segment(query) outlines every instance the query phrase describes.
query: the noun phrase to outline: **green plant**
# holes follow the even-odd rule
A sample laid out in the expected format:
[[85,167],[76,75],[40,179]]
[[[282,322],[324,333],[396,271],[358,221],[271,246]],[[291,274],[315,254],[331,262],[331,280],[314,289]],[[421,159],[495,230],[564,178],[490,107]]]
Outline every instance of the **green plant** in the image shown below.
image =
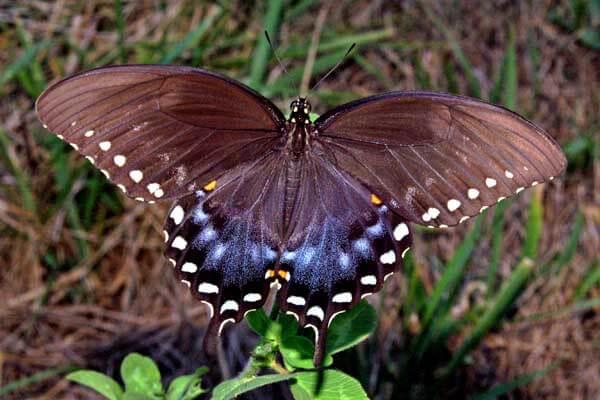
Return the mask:
[[[357,380],[341,371],[329,367],[333,364],[333,355],[355,346],[369,336],[376,327],[376,313],[372,306],[364,300],[355,307],[334,319],[329,330],[323,369],[316,369],[312,360],[314,349],[313,341],[298,332],[298,326],[294,317],[278,313],[277,308],[272,311],[272,318],[268,317],[262,309],[251,312],[246,317],[251,328],[260,335],[260,342],[255,348],[247,366],[238,377],[224,381],[212,389],[212,399],[217,400],[233,399],[241,394],[269,384],[285,381],[289,381],[291,390],[297,400],[357,399],[368,399],[365,391]],[[67,379],[89,387],[111,400],[150,400],[154,399],[179,400],[191,400],[206,392],[201,386],[201,376],[208,371],[205,367],[197,369],[194,374],[182,376],[173,380],[166,391],[162,388],[160,372],[152,359],[133,353],[125,358],[121,366],[121,377],[125,385],[124,389],[113,379],[101,373],[91,370],[81,370],[67,374]],[[273,370],[275,374],[260,374],[266,370]]]
[[193,374],[181,376],[171,381],[166,392],[162,386],[160,373],[155,363],[149,358],[133,352],[125,358],[121,365],[121,377],[125,385],[124,389],[112,378],[104,374],[91,370],[78,370],[67,375],[67,379],[89,387],[110,400],[152,400],[156,399],[175,400],[192,400],[206,392],[201,386],[201,379],[208,369],[204,367],[197,369]]

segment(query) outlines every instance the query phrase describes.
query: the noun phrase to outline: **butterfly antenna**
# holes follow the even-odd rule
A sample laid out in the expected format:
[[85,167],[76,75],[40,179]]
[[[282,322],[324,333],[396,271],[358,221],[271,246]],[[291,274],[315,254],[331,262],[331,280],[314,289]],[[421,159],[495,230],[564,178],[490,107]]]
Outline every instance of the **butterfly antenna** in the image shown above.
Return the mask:
[[282,62],[277,53],[273,45],[268,32],[266,29],[264,32],[269,45],[275,57],[278,62],[284,73],[285,74],[289,73],[288,72],[285,66]]
[[339,67],[347,58],[356,45],[356,43],[353,43],[339,62],[335,65],[310,89],[310,92],[314,91],[321,83]]

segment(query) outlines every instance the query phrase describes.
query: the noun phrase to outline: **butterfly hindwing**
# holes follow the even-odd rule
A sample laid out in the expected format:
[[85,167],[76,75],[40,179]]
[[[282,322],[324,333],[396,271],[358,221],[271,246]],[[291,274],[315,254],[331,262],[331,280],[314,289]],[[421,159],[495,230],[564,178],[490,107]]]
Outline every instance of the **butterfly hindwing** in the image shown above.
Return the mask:
[[331,148],[338,166],[352,174],[378,191],[387,204],[412,222],[438,227],[455,225],[484,210],[490,206],[531,186],[550,180],[564,170],[566,162],[560,149],[550,136],[528,121],[511,111],[472,99],[449,95],[414,92],[400,92],[371,97],[341,106],[321,116],[315,123],[321,140]]
[[193,296],[209,305],[211,319],[205,337],[206,350],[214,352],[217,338],[227,323],[240,321],[248,311],[261,307],[267,298],[271,281],[266,276],[267,270],[273,270],[278,258],[280,221],[269,217],[283,204],[281,195],[277,190],[281,182],[281,168],[276,168],[280,158],[275,154],[271,153],[250,164],[241,166],[216,180],[209,182],[200,190],[178,200],[169,213],[165,225],[166,255],[173,267],[178,278],[189,287]]
[[185,67],[144,65],[100,68],[70,77],[51,86],[41,95],[36,104],[37,113],[45,126],[81,153],[130,197],[148,201],[179,197],[199,189],[198,185],[240,164],[257,158],[276,145],[281,135],[283,115],[271,102],[245,86],[221,75]]
[[316,342],[315,365],[320,364],[324,355],[326,343],[326,332],[331,321],[337,314],[353,307],[360,299],[381,289],[384,280],[400,268],[402,259],[410,247],[410,235],[407,223],[389,210],[378,197],[348,175],[337,169],[326,159],[315,156],[307,156],[302,162],[299,187],[292,215],[293,226],[288,230],[284,248],[278,268],[285,273],[279,298],[282,311],[295,315],[300,325],[314,329]]

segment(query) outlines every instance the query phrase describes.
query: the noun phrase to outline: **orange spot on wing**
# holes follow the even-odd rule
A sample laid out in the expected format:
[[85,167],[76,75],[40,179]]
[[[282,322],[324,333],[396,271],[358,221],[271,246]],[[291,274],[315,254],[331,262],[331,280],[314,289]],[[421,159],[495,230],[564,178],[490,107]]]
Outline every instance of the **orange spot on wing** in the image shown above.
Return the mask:
[[287,280],[285,281],[289,281],[290,275],[290,273],[288,271],[280,270],[279,269],[278,274],[281,278]]
[[378,206],[382,204],[382,200],[377,195],[373,194],[372,193],[370,199],[372,203],[373,204],[377,206]]
[[213,191],[216,187],[217,182],[215,179],[204,186],[203,189],[208,192]]

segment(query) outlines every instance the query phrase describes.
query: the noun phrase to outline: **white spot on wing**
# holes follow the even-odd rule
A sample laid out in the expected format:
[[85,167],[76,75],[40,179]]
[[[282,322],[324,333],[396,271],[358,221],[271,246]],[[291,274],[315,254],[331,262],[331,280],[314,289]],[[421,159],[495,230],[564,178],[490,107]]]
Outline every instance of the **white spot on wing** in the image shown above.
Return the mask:
[[352,301],[352,296],[351,292],[343,292],[337,294],[333,296],[332,301],[332,302],[337,303],[351,303]]
[[461,206],[461,202],[459,200],[455,199],[449,199],[447,203],[447,207],[450,212],[454,212],[456,210]]
[[106,152],[107,151],[111,148],[111,142],[109,141],[103,141],[99,143],[99,147],[101,150]]
[[393,235],[396,241],[400,241],[409,234],[409,230],[407,225],[404,223],[399,223],[395,228],[393,232]]
[[473,200],[477,199],[480,193],[479,190],[478,190],[474,188],[469,188],[467,193],[469,198],[469,199]]
[[169,235],[167,231],[165,230],[163,230],[164,239],[165,243],[168,242],[169,238]]
[[182,221],[184,217],[184,212],[183,208],[179,205],[178,205],[173,208],[173,209],[170,214],[170,218],[174,220],[175,225],[179,225]]
[[138,183],[143,179],[143,175],[142,171],[138,170],[133,170],[129,172],[130,179],[131,178],[134,182]]
[[289,296],[287,299],[287,303],[289,303],[298,306],[303,306],[306,304],[306,300],[302,297],[298,296]]
[[85,137],[89,137],[88,138],[93,136],[94,134],[94,130],[89,130],[85,132],[84,135]]
[[386,264],[393,264],[396,260],[396,256],[394,251],[392,250],[389,251],[381,255],[380,258],[381,263]]
[[505,174],[506,178],[511,179],[515,176],[514,175],[511,171],[507,170],[505,170]]
[[248,302],[257,302],[261,300],[262,298],[262,296],[258,293],[248,293],[243,297],[243,301]]
[[497,183],[495,179],[489,177],[485,179],[485,183],[488,188],[492,188],[496,186]]
[[324,312],[322,308],[318,306],[312,306],[307,312],[306,316],[314,316],[320,320],[323,321],[324,317]]
[[404,258],[406,254],[410,249],[410,247],[406,247],[408,248],[404,249],[401,255],[402,258]]
[[198,270],[198,268],[196,264],[192,262],[186,262],[182,265],[181,269],[183,272],[194,273]]
[[222,305],[220,309],[220,314],[222,314],[227,311],[230,310],[237,311],[239,310],[239,306],[237,302],[233,300],[226,300]]
[[219,287],[211,283],[206,282],[202,282],[198,287],[198,292],[208,294],[213,294],[211,293],[219,294]]
[[179,236],[177,236],[173,241],[171,245],[174,248],[176,248],[180,250],[184,250],[187,246],[187,242],[183,237]]
[[95,161],[93,157],[91,156],[85,156],[85,157],[93,166],[95,163]]
[[517,188],[515,193],[517,193],[517,194],[524,190],[524,187],[520,187],[518,188]]
[[154,183],[149,183],[147,186],[148,191],[152,194],[157,190],[160,188],[160,184],[153,182]]
[[361,276],[360,283],[364,285],[376,285],[377,281],[377,279],[375,275],[366,275],[362,277]]
[[126,157],[122,155],[115,155],[113,159],[114,163],[119,167],[121,167],[125,165],[126,161]]
[[531,184],[532,187],[537,185],[539,183],[537,181],[533,181]]
[[430,215],[431,219],[435,219],[439,216],[440,212],[437,208],[432,207],[428,209],[428,214]]

